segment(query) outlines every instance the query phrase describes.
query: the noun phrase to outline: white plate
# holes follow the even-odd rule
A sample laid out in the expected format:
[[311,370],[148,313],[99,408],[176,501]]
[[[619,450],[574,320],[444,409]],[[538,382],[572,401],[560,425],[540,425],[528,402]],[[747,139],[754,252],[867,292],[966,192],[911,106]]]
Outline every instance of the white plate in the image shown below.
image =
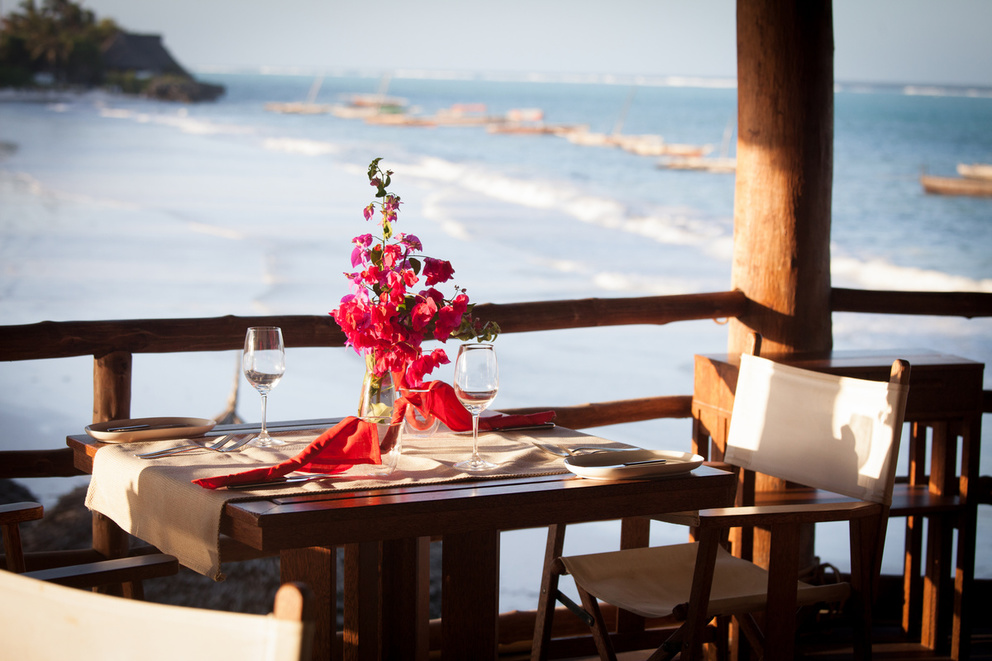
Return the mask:
[[[651,478],[690,472],[702,464],[703,457],[691,453],[651,450],[631,450],[620,452],[603,452],[567,457],[564,462],[567,469],[584,478],[607,480]],[[665,460],[652,463],[635,463],[638,462],[651,462],[655,460]]]
[[216,425],[214,420],[199,418],[165,417],[125,419],[92,424],[84,428],[88,435],[100,441],[108,443],[126,443],[130,442],[188,438],[202,436]]

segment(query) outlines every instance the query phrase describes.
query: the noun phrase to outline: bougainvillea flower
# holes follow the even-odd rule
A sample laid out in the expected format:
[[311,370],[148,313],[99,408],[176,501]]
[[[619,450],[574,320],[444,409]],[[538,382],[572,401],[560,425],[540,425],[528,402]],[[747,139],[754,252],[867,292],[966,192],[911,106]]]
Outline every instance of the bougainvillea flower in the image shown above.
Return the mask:
[[446,282],[453,277],[454,269],[449,261],[426,257],[424,261],[424,274],[427,285],[431,285]]
[[[362,209],[366,221],[380,213],[381,237],[365,234],[353,238],[351,262],[355,272],[345,274],[355,292],[342,298],[338,307],[331,314],[346,335],[346,343],[365,356],[374,376],[380,378],[389,373],[400,374],[421,385],[424,376],[440,365],[449,362],[446,353],[438,348],[425,355],[421,344],[426,340],[445,341],[451,337],[462,339],[494,338],[499,329],[495,325],[476,323],[472,316],[468,296],[458,289],[450,299],[432,286],[452,279],[454,270],[450,262],[421,255],[424,246],[417,236],[410,234],[393,235],[392,223],[396,221],[401,201],[399,196],[386,192],[392,172],[380,170],[376,158],[369,167],[369,184],[377,189],[376,200]],[[411,290],[419,281],[422,274],[428,287],[415,295]]]

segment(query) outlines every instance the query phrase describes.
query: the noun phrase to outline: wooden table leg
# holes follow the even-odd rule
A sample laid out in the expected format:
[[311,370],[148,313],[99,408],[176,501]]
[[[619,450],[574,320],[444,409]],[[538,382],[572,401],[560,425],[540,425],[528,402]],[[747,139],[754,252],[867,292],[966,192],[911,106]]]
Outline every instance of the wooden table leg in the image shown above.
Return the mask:
[[[128,554],[130,543],[130,535],[121,528],[110,518],[98,512],[92,511],[92,542],[93,548],[107,558],[121,558]],[[99,587],[96,591],[116,596],[124,596],[123,585],[108,585]]]
[[343,647],[344,658],[349,661],[377,661],[381,659],[409,659],[424,661],[429,657],[429,538],[422,537],[355,544],[345,546],[344,592],[345,596]]
[[418,661],[427,661],[429,655],[430,537],[421,537],[387,541],[383,543],[381,582],[383,597],[381,611],[383,620],[382,631],[382,659],[414,659]]
[[381,658],[382,592],[380,578],[380,570],[382,563],[382,547],[380,541],[345,545],[344,572],[344,612],[343,657],[346,661],[377,661]]
[[282,582],[297,581],[307,584],[314,594],[315,608],[315,634],[312,658],[316,661],[331,660],[335,658],[335,648],[334,641],[337,627],[336,548],[313,547],[309,548],[286,550],[280,553],[280,578]]
[[498,638],[497,632],[499,604],[499,531],[485,530],[445,536],[442,543],[442,660],[462,659],[491,660],[496,659]]

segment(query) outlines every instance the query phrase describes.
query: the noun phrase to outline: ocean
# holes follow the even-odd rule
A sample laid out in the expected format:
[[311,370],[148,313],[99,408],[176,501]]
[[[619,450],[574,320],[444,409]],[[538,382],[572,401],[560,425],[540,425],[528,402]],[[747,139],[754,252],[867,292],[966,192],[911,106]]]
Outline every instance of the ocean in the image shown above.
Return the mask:
[[[0,95],[0,322],[20,325],[39,321],[327,313],[347,291],[351,237],[368,231],[360,211],[372,198],[364,170],[375,156],[394,173],[392,189],[404,199],[397,230],[418,234],[428,255],[452,260],[456,282],[477,303],[717,292],[730,288],[734,175],[660,169],[656,159],[612,148],[577,145],[559,136],[488,133],[482,126],[385,126],[331,116],[269,113],[264,104],[306,100],[314,75],[199,72],[200,79],[225,85],[228,93],[215,103],[186,106],[95,92],[46,98]],[[838,85],[836,93],[831,281],[841,288],[992,292],[992,199],[927,196],[919,185],[920,172],[953,176],[957,163],[992,162],[992,89]],[[593,132],[661,135],[667,142],[710,146],[718,156],[735,124],[736,94],[733,80],[471,76],[404,72],[391,77],[388,90],[425,116],[456,104],[484,104],[489,115],[539,108],[546,123],[587,126]],[[710,320],[655,327],[602,328],[501,336],[497,341],[502,385],[494,406],[557,405],[692,392],[692,355],[726,351],[726,328]],[[78,433],[91,417],[92,359],[85,358],[0,364],[3,448],[58,447],[67,433]],[[212,416],[222,411],[238,377],[238,356],[234,353],[134,357],[133,416]],[[992,320],[839,314],[834,317],[834,348],[927,348],[992,364]],[[351,351],[291,349],[286,376],[269,398],[269,420],[349,414],[356,403],[364,364]],[[543,531],[504,532],[501,610],[536,606]],[[600,435],[647,447],[685,450],[691,433],[688,420],[628,424],[592,430]],[[377,75],[324,75],[316,103],[337,103],[346,94],[375,92],[383,82]],[[604,523],[573,527],[566,552],[605,550],[616,545],[616,525]],[[819,533],[817,551],[824,560],[845,567],[844,531]],[[85,479],[25,481],[46,504]],[[241,381],[237,411],[248,420],[259,419],[258,396]],[[885,571],[899,572],[902,531],[891,525]],[[980,510],[979,549],[992,542],[992,515]],[[684,540],[684,531],[656,524],[655,541]],[[987,419],[981,473],[992,474]],[[992,578],[992,559],[979,551],[977,574]]]

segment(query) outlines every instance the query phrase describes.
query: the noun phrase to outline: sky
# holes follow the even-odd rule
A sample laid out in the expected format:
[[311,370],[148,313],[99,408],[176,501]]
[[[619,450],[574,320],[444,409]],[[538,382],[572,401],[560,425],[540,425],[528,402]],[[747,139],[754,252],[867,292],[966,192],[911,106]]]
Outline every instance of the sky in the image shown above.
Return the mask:
[[[187,68],[231,67],[369,70],[421,69],[439,71],[523,73],[575,73],[736,78],[735,0],[380,0],[371,3],[348,0],[78,0],[101,17],[111,17],[129,31],[161,34],[168,49]],[[992,86],[992,0],[834,0],[835,78],[838,82],[906,83]],[[5,12],[20,0],[1,0]]]

